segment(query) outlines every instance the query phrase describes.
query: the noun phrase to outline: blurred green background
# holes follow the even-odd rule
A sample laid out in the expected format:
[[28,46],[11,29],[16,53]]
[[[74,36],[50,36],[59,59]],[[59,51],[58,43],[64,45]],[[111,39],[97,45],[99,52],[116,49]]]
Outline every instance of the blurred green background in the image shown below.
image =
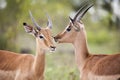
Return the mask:
[[[67,25],[69,21],[68,17],[71,16],[72,18],[75,14],[75,12],[81,7],[79,7],[82,0],[0,0],[0,49],[3,50],[8,50],[16,52],[22,52],[20,53],[27,52],[33,54],[35,53],[35,38],[29,34],[25,33],[22,23],[25,22],[30,23],[28,24],[33,25],[32,21],[30,19],[28,11],[30,10],[37,21],[41,26],[45,27],[47,23],[47,19],[45,15],[46,12],[50,15],[53,22],[53,27],[52,32],[54,37],[58,32],[59,32],[63,30]],[[84,17],[82,21],[84,22],[87,33],[88,44],[90,52],[92,53],[107,54],[111,54],[115,53],[120,52],[120,4],[120,0],[93,0],[95,4],[88,12]],[[46,62],[45,79],[48,80],[79,80],[79,73],[76,66],[74,59],[74,50],[71,44],[56,44],[57,46],[57,50],[52,54],[48,52],[48,54],[46,54]]]

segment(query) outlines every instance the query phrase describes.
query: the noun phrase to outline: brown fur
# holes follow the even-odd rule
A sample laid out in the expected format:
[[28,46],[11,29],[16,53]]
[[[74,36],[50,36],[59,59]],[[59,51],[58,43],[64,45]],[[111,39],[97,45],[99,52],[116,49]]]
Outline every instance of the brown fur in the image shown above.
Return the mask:
[[[54,47],[55,49],[52,39],[51,31],[48,27],[40,30],[39,32],[39,30],[35,30],[34,29],[34,28],[31,29],[31,26],[25,25],[25,27],[26,31],[33,34],[34,36],[35,34],[36,40],[36,55],[34,56],[30,54],[20,54],[13,52],[2,50],[0,50],[0,80],[44,80],[44,76],[45,62],[45,50],[51,50],[51,46],[52,48]],[[43,36],[43,38],[40,38],[40,36]],[[35,31],[29,31],[32,30],[33,30]]]
[[[7,72],[3,74],[4,73],[0,73],[0,77],[1,75],[0,80],[14,80],[15,79],[15,74],[16,74],[19,72],[16,70],[20,70],[20,74],[21,73],[29,72],[32,68],[32,64],[34,60],[34,57],[32,55],[28,54],[17,54],[13,52],[8,51],[0,50],[0,71],[2,71]],[[14,76],[10,76],[9,72],[11,72],[11,74],[14,74]],[[5,74],[7,73],[7,75]]]
[[[88,48],[87,47],[86,32],[84,26],[84,24],[82,24],[79,22],[75,21],[73,25],[71,21],[70,23],[63,32],[60,33],[55,36],[54,39],[60,43],[72,43],[75,48],[75,57],[78,68],[81,74],[81,79],[79,80],[117,80],[120,76],[120,54],[106,55],[95,55],[89,54]],[[79,32],[75,30],[73,26],[75,23],[80,29],[80,31]],[[71,26],[71,30],[68,32],[67,33],[67,29],[70,25]]]
[[99,60],[97,62],[93,67],[92,70],[93,73],[99,75],[107,75],[105,76],[110,75],[119,75],[120,73],[120,54],[116,54],[112,55],[108,55],[104,57],[103,57]]

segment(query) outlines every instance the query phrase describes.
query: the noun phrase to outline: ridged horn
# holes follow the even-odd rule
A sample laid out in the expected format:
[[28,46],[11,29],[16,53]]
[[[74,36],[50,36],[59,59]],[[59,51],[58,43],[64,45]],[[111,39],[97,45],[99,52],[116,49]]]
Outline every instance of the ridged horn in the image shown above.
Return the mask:
[[29,11],[30,16],[33,23],[37,29],[38,30],[39,30],[40,32],[41,28],[35,20],[33,16],[32,15],[31,11]]
[[46,15],[48,20],[47,25],[51,30],[52,28],[53,24],[52,26],[52,21],[49,15],[47,13]]
[[72,19],[75,21],[79,21],[85,14],[93,5],[94,4],[90,2],[90,0],[89,1],[87,0],[83,2],[82,2],[80,7],[81,7],[77,12],[74,18]]

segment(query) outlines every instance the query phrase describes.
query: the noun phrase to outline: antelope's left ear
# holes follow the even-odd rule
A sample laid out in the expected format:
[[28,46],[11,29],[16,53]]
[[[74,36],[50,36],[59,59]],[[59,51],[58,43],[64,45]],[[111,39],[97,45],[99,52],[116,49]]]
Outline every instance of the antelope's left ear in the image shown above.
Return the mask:
[[37,36],[37,34],[38,32],[31,26],[24,22],[23,24],[24,28],[27,33],[30,33],[36,36]]

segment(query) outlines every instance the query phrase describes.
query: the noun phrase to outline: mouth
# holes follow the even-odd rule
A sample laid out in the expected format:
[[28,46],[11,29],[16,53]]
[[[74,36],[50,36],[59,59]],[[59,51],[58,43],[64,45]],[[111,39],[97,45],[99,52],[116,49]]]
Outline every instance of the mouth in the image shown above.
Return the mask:
[[50,48],[50,52],[54,52],[56,50],[52,48],[51,50]]
[[54,52],[56,49],[56,47],[50,47],[50,52]]

